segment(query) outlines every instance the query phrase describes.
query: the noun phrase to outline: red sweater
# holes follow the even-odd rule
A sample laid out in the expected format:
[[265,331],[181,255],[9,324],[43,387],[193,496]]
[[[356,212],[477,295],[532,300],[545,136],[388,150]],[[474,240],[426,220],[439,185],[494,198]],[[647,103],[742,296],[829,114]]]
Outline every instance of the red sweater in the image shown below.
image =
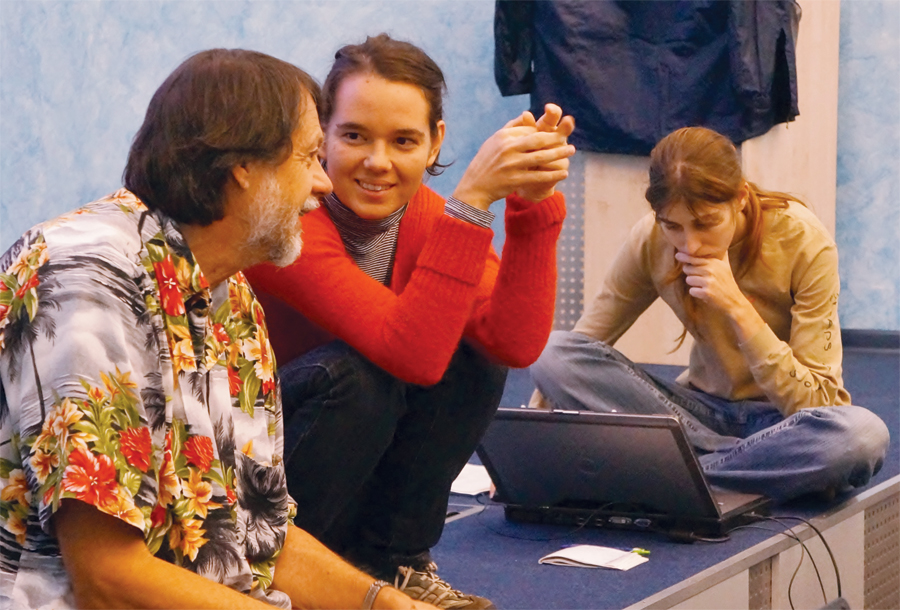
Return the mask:
[[410,384],[432,385],[441,379],[462,336],[474,341],[499,362],[511,367],[525,367],[534,362],[542,351],[552,327],[556,280],[556,245],[565,215],[564,197],[559,192],[537,205],[514,195],[507,198],[506,237],[501,263],[490,244],[493,231],[444,215],[444,199],[423,185],[413,197],[399,225],[396,255],[389,288],[366,275],[349,256],[327,211],[322,207],[302,217],[304,246],[299,260],[284,269],[266,263],[244,271],[265,310],[270,337],[277,359],[284,363],[337,337],[343,340],[381,368]]

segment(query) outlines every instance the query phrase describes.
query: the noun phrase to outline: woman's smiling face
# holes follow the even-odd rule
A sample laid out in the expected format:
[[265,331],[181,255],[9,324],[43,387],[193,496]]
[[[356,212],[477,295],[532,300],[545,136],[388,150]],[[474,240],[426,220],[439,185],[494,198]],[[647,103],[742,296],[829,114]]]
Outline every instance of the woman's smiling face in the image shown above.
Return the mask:
[[445,127],[443,121],[438,121],[436,133],[432,134],[429,125],[430,108],[423,91],[415,85],[388,80],[370,73],[358,73],[346,77],[337,89],[334,108],[329,122],[325,127],[325,142],[322,155],[327,164],[327,173],[334,186],[334,192],[343,204],[363,219],[383,219],[406,204],[421,185],[425,171],[437,158],[443,138]]

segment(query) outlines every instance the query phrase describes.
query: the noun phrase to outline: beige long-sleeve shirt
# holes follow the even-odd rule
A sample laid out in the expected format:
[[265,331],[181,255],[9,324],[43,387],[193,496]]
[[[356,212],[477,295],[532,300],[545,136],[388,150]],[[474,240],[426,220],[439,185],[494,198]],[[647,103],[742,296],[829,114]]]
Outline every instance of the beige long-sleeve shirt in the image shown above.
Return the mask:
[[[740,344],[725,315],[701,304],[697,318],[698,332],[694,332],[689,368],[678,378],[678,382],[730,400],[764,399],[776,405],[786,417],[802,408],[850,404],[850,397],[842,382],[842,348],[837,306],[840,287],[836,245],[825,228],[808,208],[792,201],[788,208],[764,211],[763,240],[760,259],[736,282],[767,325],[748,341]],[[673,247],[666,241],[651,212],[636,224],[618,255],[601,288],[573,330],[613,345],[657,297],[662,298],[690,331],[691,325],[675,283],[665,282],[675,264]],[[737,247],[728,254],[734,268]]]

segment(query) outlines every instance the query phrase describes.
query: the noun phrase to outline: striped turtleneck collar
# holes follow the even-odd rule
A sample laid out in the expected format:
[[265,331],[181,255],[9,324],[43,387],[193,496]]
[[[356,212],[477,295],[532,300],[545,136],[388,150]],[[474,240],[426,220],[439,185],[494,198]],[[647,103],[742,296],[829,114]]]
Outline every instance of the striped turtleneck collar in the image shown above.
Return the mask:
[[366,274],[383,284],[388,285],[393,265],[400,222],[409,204],[407,204],[385,218],[372,220],[360,218],[340,201],[332,192],[324,198],[323,202],[340,236],[349,255]]
[[387,217],[380,219],[363,219],[358,216],[341,202],[333,192],[324,197],[324,204],[343,239],[361,245],[388,231],[401,220],[408,206],[405,205]]

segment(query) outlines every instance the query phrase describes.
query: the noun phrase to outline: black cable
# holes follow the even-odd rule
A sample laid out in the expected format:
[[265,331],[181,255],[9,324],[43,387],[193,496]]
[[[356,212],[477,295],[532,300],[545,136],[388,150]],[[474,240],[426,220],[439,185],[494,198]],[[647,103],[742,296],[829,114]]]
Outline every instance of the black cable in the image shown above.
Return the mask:
[[[789,526],[779,522],[779,524],[786,528],[788,532],[781,530],[776,530],[755,525],[748,525],[738,526],[729,531],[735,531],[741,529],[758,529],[776,534],[781,534],[797,542],[801,547],[801,558],[799,563],[793,574],[788,586],[788,597],[792,610],[793,610],[792,594],[791,592],[793,583],[803,561],[804,555],[809,555],[811,563],[813,564],[823,595],[825,595],[824,588],[815,560],[805,545]],[[777,522],[779,521],[773,518],[765,518]],[[764,520],[761,516],[759,520]]]
[[[804,523],[814,530],[817,535],[822,542],[828,553],[832,563],[835,573],[838,597],[842,597],[842,589],[840,575],[836,560],[829,546],[822,533],[818,528],[805,518],[787,515],[782,517],[783,518],[798,520]],[[828,600],[821,578],[816,570],[825,603],[827,604]],[[813,564],[815,568],[814,560]],[[810,554],[811,560],[812,555]]]
[[[788,598],[793,610],[792,593],[792,586],[802,564],[804,556],[808,554],[816,575],[825,604],[828,601],[823,582],[814,557],[805,544],[793,530],[792,528],[777,518],[767,516],[753,515],[758,517],[762,520],[775,522],[787,529],[790,533],[780,532],[781,534],[793,539],[801,545],[801,557],[797,567],[794,572],[788,586]],[[804,519],[797,517],[785,517],[804,521],[814,529],[821,536],[817,529]],[[828,551],[836,571],[838,569],[830,550]],[[750,528],[754,528],[754,526],[742,526],[733,529]],[[838,576],[838,588],[840,597],[840,581]],[[827,544],[823,539],[823,544],[828,548]],[[766,528],[757,528],[771,531]]]
[[[795,609],[792,598],[792,587],[796,577],[802,565],[805,555],[809,553],[806,549],[805,545],[801,541],[801,556],[797,566],[794,571],[788,585],[788,597],[789,603],[791,610]],[[812,562],[812,555],[810,553],[810,558]]]
[[830,548],[821,531],[813,524],[808,520],[804,518],[795,516],[784,516],[781,518],[798,520],[804,523],[815,531],[829,555],[834,568],[837,586],[837,596],[842,598],[842,589],[840,575],[836,560]]

